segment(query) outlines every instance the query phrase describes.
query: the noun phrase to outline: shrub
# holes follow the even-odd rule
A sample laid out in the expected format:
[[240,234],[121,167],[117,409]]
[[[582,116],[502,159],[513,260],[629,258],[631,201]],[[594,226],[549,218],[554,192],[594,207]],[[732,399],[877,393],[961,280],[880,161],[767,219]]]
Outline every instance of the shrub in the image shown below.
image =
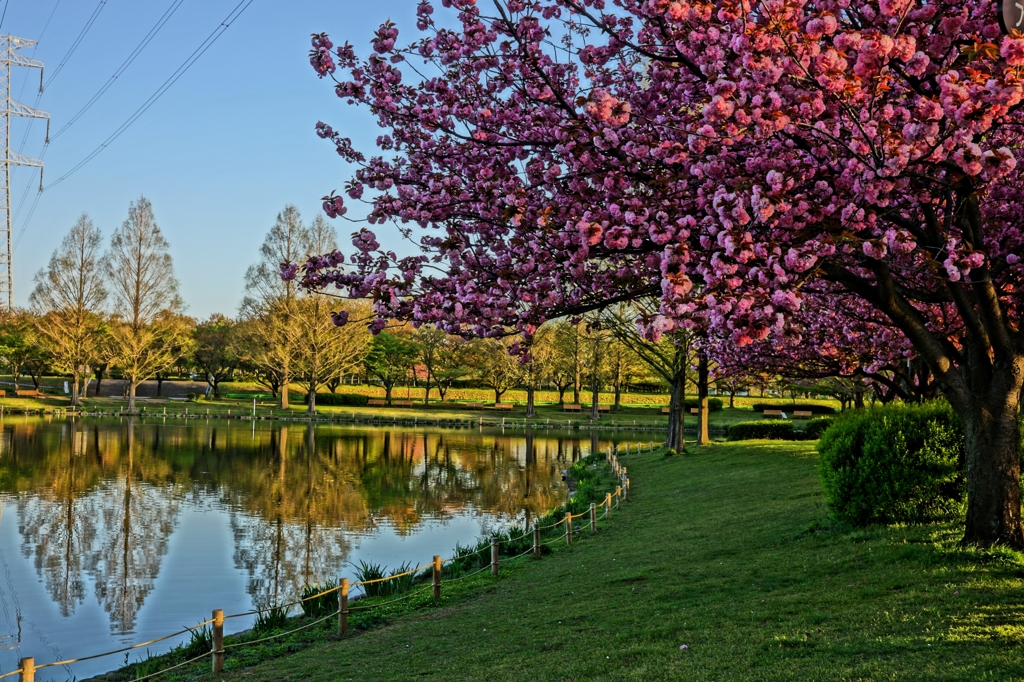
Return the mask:
[[[711,412],[723,410],[723,402],[720,398],[712,397],[708,397],[708,407]],[[685,399],[684,405],[687,412],[691,409],[699,406],[697,399]]]
[[796,437],[793,422],[778,420],[763,420],[737,423],[730,426],[728,432],[728,440],[733,441],[755,439],[792,440]]
[[792,403],[767,403],[761,402],[752,404],[752,410],[756,412],[762,412],[765,410],[781,410],[790,414],[796,411],[808,411],[814,414],[835,414],[835,408],[828,405]]
[[317,405],[330,406],[339,406],[362,407],[368,404],[369,397],[365,395],[346,393],[317,393],[316,400]]
[[810,420],[806,423],[802,432],[804,440],[814,440],[819,439],[824,432],[834,423],[834,418],[830,417],[821,417]]
[[820,475],[828,502],[835,516],[859,526],[877,523],[921,523],[960,517],[965,509],[966,492],[964,475],[965,447],[962,427],[959,419],[946,403],[933,403],[925,405],[894,405],[842,415],[824,432],[818,445]]

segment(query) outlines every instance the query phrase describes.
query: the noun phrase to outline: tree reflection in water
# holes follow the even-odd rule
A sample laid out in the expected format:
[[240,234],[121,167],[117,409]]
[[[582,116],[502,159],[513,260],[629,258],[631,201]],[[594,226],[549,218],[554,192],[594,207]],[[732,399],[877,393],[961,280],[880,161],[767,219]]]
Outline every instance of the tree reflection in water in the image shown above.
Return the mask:
[[604,446],[594,435],[581,442],[576,435],[356,428],[272,423],[245,425],[229,422],[187,424],[129,419],[81,422],[8,419],[0,445],[0,492],[16,497],[21,546],[63,616],[68,617],[89,595],[89,582],[115,633],[130,633],[146,597],[152,592],[183,505],[219,504],[230,509],[234,564],[246,576],[246,590],[258,608],[295,598],[305,584],[335,578],[350,555],[353,539],[385,527],[404,537],[420,532],[425,523],[468,513],[508,520],[536,517],[565,500],[561,471],[586,452]]

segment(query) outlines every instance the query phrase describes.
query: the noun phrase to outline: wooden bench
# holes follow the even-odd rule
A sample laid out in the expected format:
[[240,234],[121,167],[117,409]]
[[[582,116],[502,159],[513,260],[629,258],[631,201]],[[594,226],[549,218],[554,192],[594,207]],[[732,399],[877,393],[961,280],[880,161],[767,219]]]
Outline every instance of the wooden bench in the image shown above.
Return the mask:
[[581,412],[582,406],[579,404],[563,404],[563,412]]
[[690,413],[693,414],[698,414],[699,412],[699,408],[695,407],[691,408],[690,409]]
[[468,402],[463,405],[463,409],[479,410],[484,408],[484,404],[476,402]]
[[813,417],[813,413],[810,411],[797,410],[799,411],[794,411],[793,416],[796,419],[809,419]]
[[5,397],[6,395],[6,390],[4,390],[0,389],[0,397]]
[[762,414],[764,418],[782,418],[783,414],[781,410],[764,410]]
[[609,405],[601,405],[599,404],[597,408],[599,413],[602,412],[610,412],[611,410],[611,406]]
[[413,407],[413,400],[392,400],[392,406],[397,407]]
[[23,390],[19,389],[20,390],[16,390],[16,397],[42,397],[42,394],[38,390],[34,389],[27,389]]
[[386,401],[382,399],[368,399],[367,406],[375,407],[379,407],[386,406]]
[[493,407],[494,410],[506,411],[510,411],[514,408],[513,404],[496,403]]
[[661,409],[661,413],[664,414],[670,414],[672,408],[668,407],[662,407]]

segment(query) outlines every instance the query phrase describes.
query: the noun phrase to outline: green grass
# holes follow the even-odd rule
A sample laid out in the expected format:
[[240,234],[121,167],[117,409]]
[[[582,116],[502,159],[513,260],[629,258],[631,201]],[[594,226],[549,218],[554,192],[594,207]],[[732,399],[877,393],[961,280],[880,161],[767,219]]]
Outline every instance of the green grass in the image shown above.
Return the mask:
[[[543,558],[508,567],[496,582],[487,576],[475,592],[465,586],[447,591],[443,606],[395,614],[391,624],[338,641],[311,636],[293,654],[262,661],[255,652],[231,651],[228,679],[263,680],[912,680],[1007,680],[1024,678],[1020,646],[1024,641],[1024,559],[1017,552],[958,550],[959,529],[952,525],[855,529],[830,523],[824,509],[812,443],[746,442],[716,445],[687,456],[633,455],[625,459],[632,481],[632,501],[593,537]],[[190,679],[204,679],[197,668]]]

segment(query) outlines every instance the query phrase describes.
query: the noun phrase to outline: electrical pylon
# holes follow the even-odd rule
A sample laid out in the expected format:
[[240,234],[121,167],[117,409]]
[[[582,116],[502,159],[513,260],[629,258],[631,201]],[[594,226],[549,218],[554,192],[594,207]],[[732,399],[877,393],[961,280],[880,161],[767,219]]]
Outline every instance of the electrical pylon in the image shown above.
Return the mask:
[[3,167],[0,173],[0,208],[4,213],[0,251],[0,306],[5,304],[8,310],[13,309],[13,292],[14,284],[12,247],[11,166],[40,167],[40,193],[42,190],[42,176],[43,160],[23,156],[11,148],[11,116],[47,119],[46,143],[49,143],[49,113],[34,109],[12,99],[11,94],[11,66],[22,66],[40,69],[40,93],[43,88],[43,62],[20,54],[19,50],[35,46],[37,41],[15,37],[9,35],[0,35],[0,86],[3,98],[3,107],[0,113],[2,120],[2,137],[4,152],[0,160]]

